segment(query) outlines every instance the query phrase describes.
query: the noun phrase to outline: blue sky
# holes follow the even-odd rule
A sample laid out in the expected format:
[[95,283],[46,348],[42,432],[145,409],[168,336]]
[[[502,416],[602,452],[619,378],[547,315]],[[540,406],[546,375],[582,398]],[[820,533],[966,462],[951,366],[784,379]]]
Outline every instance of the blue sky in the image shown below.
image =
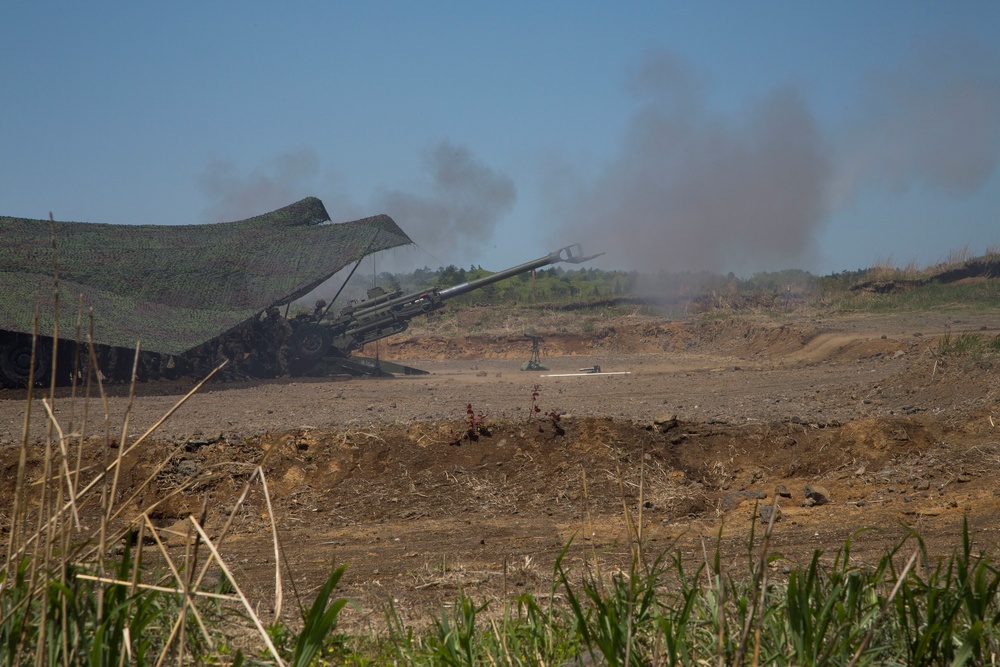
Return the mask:
[[322,198],[335,221],[389,212],[420,247],[392,253],[385,266],[479,265],[496,270],[574,242],[609,253],[601,260],[608,269],[751,271],[797,268],[823,273],[863,267],[878,261],[934,263],[965,247],[975,255],[1000,244],[1000,2],[519,2],[503,3],[287,2],[59,3],[41,1],[3,5],[0,33],[0,215],[114,223],[193,224],[243,218],[313,195]]

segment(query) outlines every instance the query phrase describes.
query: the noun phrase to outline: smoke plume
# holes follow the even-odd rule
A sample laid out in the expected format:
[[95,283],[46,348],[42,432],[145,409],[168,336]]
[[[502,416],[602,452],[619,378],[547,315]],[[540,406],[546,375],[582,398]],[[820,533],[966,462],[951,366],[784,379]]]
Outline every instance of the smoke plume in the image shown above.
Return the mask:
[[[445,141],[428,148],[421,157],[421,167],[417,186],[408,190],[383,188],[374,193],[371,206],[360,207],[345,193],[334,172],[320,180],[320,161],[314,151],[306,148],[282,154],[247,173],[228,160],[212,160],[198,177],[198,184],[210,202],[204,213],[205,221],[216,222],[238,220],[274,210],[309,195],[320,195],[334,220],[349,220],[377,213],[389,213],[416,243],[431,252],[436,262],[464,264],[470,250],[489,242],[498,222],[513,206],[517,195],[513,180],[477,159],[469,149]],[[426,263],[426,255],[416,259],[412,253],[400,255],[394,253],[382,258],[382,269],[395,271],[412,269],[415,261]]]
[[428,150],[422,157],[422,174],[424,182],[418,193],[387,189],[376,196],[376,209],[386,212],[401,224],[412,239],[442,261],[462,263],[466,250],[489,242],[499,219],[512,208],[516,198],[516,191],[512,179],[481,162],[466,148],[445,141]]
[[246,174],[242,173],[234,162],[217,159],[210,162],[198,178],[198,185],[211,202],[203,216],[210,222],[223,222],[243,219],[275,210],[312,194],[319,171],[319,159],[312,150],[305,148],[279,155],[261,166]]
[[656,54],[645,61],[632,77],[630,86],[641,103],[626,129],[618,156],[585,188],[562,188],[563,196],[571,196],[567,236],[585,236],[587,249],[607,250],[609,264],[647,271],[722,270],[803,255],[810,250],[814,232],[825,216],[824,187],[830,175],[829,151],[800,93],[792,87],[778,89],[749,105],[742,120],[710,113],[703,102],[702,85],[683,63],[669,54]]
[[1000,150],[1000,56],[979,44],[942,39],[918,44],[911,59],[895,70],[873,73],[866,82],[856,110],[851,114],[838,147],[838,172],[832,195],[837,204],[849,205],[858,194],[870,189],[879,189],[898,195],[918,186],[957,198],[971,194],[983,186],[996,169]]
[[649,55],[632,74],[629,87],[638,104],[623,133],[617,153],[593,178],[581,176],[566,166],[552,170],[546,190],[556,218],[565,221],[558,237],[581,238],[589,249],[608,251],[608,263],[649,272],[693,270],[738,271],[790,268],[816,257],[815,238],[832,213],[850,205],[865,189],[899,195],[912,188],[930,189],[951,197],[964,197],[978,190],[995,172],[1000,154],[1000,68],[997,54],[982,46],[941,42],[920,44],[911,58],[899,68],[871,75],[851,111],[838,127],[822,131],[799,89],[790,85],[770,90],[734,116],[711,112],[705,102],[704,85],[682,60],[666,52]]

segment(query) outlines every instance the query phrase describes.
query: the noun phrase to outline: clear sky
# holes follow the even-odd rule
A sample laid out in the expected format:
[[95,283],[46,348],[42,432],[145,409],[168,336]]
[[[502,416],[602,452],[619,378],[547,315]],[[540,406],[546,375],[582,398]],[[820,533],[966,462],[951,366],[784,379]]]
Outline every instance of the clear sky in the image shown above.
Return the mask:
[[577,241],[588,251],[606,250],[605,269],[751,271],[799,268],[821,273],[866,267],[877,261],[931,264],[965,248],[975,255],[1000,245],[1000,3],[994,0],[838,2],[169,2],[36,2],[5,2],[0,9],[0,215],[112,223],[193,224],[246,218],[312,195],[322,198],[335,221],[388,212],[420,247],[387,257],[388,266],[479,265],[494,271]]

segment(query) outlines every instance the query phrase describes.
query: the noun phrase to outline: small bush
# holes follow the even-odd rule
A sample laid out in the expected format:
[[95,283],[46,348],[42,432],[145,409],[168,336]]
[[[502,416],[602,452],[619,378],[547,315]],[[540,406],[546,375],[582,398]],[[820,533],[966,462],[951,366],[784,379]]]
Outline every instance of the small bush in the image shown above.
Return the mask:
[[1000,336],[989,338],[977,332],[964,332],[953,337],[949,331],[939,342],[937,348],[938,353],[944,355],[980,357],[981,356],[1000,353]]

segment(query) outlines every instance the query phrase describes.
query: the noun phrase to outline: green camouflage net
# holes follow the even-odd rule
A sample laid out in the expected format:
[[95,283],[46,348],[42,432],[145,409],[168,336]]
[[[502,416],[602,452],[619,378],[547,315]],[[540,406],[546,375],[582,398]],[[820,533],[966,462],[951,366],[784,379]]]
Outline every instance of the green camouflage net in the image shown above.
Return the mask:
[[[372,253],[412,242],[387,214],[333,225],[320,199],[310,197],[272,212],[237,222],[184,226],[116,225],[69,222],[54,222],[60,301],[59,329],[61,338],[74,338],[81,294],[85,309],[94,308],[95,343],[133,349],[138,339],[144,351],[180,354],[243,323],[271,305],[282,305],[307,294],[342,268]],[[54,330],[53,222],[0,216],[0,330],[31,333],[34,310],[39,312],[39,334],[51,336]]]

